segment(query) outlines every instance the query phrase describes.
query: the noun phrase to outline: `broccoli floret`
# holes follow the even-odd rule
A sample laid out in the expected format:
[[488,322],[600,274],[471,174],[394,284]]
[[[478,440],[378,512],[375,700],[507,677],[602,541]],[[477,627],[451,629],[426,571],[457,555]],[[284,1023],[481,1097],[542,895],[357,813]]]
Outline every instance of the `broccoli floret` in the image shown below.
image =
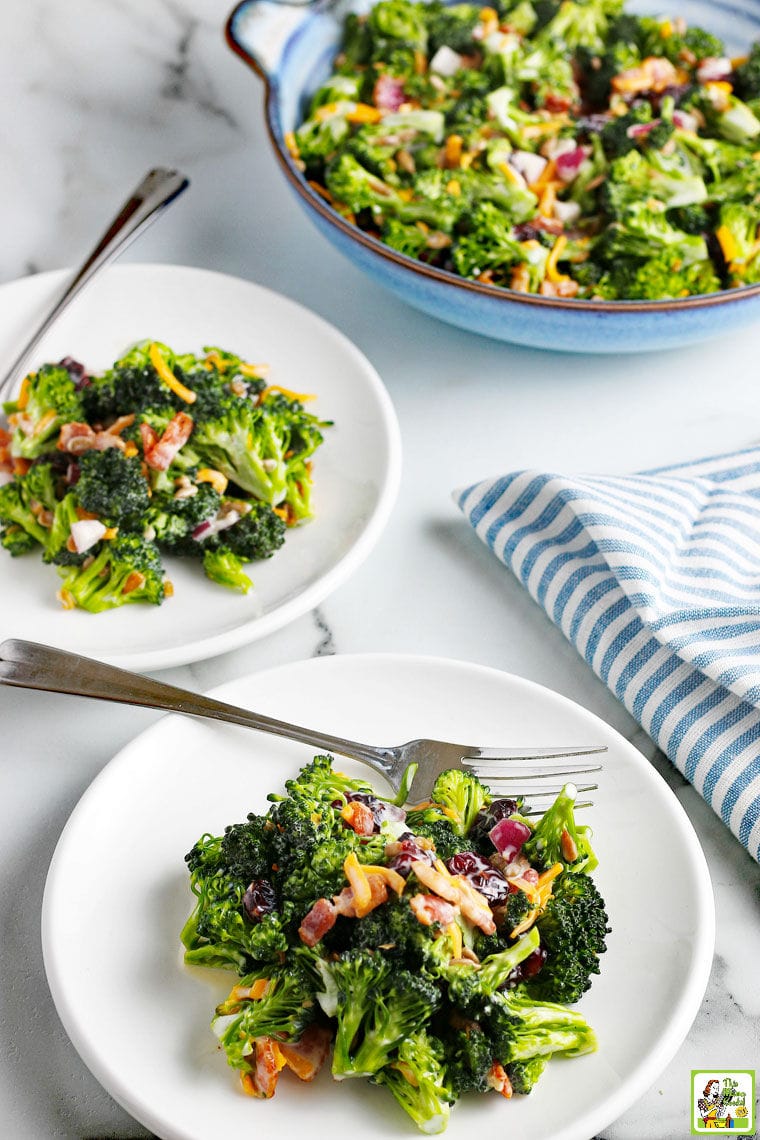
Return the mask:
[[319,110],[297,128],[295,135],[295,139],[298,156],[305,164],[307,168],[320,170],[337,152],[341,144],[347,139],[350,129],[346,115],[348,105],[337,103],[333,109],[326,107]]
[[642,262],[622,260],[599,284],[599,293],[609,299],[653,300],[711,293],[719,290],[722,286],[714,264],[710,259],[684,266],[678,254],[666,253]]
[[471,216],[471,231],[459,238],[453,252],[453,260],[458,273],[462,276],[476,278],[487,269],[496,283],[508,285],[513,267],[526,261],[526,250],[512,235],[512,226],[509,217],[491,203],[486,202],[478,205]]
[[436,854],[445,861],[457,854],[471,849],[471,844],[468,839],[460,834],[450,818],[434,805],[429,808],[412,810],[407,813],[406,823],[409,829],[414,835],[430,839],[434,843]]
[[129,519],[133,523],[139,522],[150,502],[150,493],[139,456],[127,457],[117,448],[109,448],[103,451],[89,450],[78,459],[80,474],[76,484],[76,493],[81,505],[85,510],[94,514],[109,525],[117,524],[123,527]]
[[[222,497],[209,482],[194,483],[197,493],[178,498],[175,491],[155,493],[143,518],[147,532],[157,544],[176,554],[187,554],[198,557],[203,553],[203,543],[192,538],[193,531],[199,524],[216,517],[222,506]],[[230,531],[222,532],[226,536]]]
[[716,234],[725,258],[729,284],[735,286],[757,282],[760,278],[760,258],[757,244],[758,222],[759,215],[757,211],[739,203],[730,202],[721,206]]
[[[12,553],[20,554],[38,544],[46,546],[49,535],[48,530],[40,524],[37,518],[32,512],[23,490],[23,479],[16,482],[10,482],[0,486],[0,526],[2,526],[2,544]],[[18,535],[19,527],[27,537],[26,539]]]
[[316,91],[312,97],[309,108],[309,115],[312,116],[322,106],[343,102],[354,102],[360,100],[362,80],[361,75],[334,74]]
[[284,544],[286,527],[282,518],[266,503],[257,502],[248,504],[252,508],[233,525],[222,532],[222,540],[224,545],[244,561],[256,561],[271,557]]
[[384,242],[391,248],[409,257],[420,259],[428,250],[428,236],[423,228],[415,224],[408,224],[400,222],[394,218],[389,218],[383,223],[382,236]]
[[[267,817],[249,813],[246,822],[227,826],[220,842],[219,853],[229,875],[246,883],[253,879],[266,876],[270,871],[271,861],[268,848],[269,832]],[[192,851],[187,858],[190,869],[194,869]]]
[[4,409],[14,430],[10,445],[12,455],[32,460],[55,449],[60,430],[64,423],[81,420],[83,415],[81,396],[69,371],[61,365],[45,364],[35,373],[30,373],[23,381],[21,394],[18,399],[4,404]]
[[298,400],[276,395],[267,398],[257,406],[247,405],[231,408],[218,420],[208,420],[196,426],[192,442],[194,452],[208,466],[219,471],[238,486],[258,499],[275,506],[289,499],[294,494],[293,481],[307,487],[311,481],[306,462],[324,439],[320,429],[327,424],[306,411]]
[[479,968],[467,963],[451,964],[445,971],[451,1003],[464,1015],[478,1019],[494,994],[508,979],[513,970],[539,948],[539,935],[535,926],[510,947],[484,959]]
[[[218,1006],[212,1027],[226,1053],[229,1064],[236,1068],[246,1069],[256,1038],[267,1037],[277,1041],[290,1042],[297,1040],[314,1019],[316,1007],[312,974],[296,960],[279,969],[260,969],[242,978],[233,989],[227,1000]],[[263,993],[259,994],[255,987],[257,982],[264,983]],[[250,991],[251,997],[242,996],[246,990]]]
[[579,50],[577,59],[580,70],[584,101],[590,111],[606,110],[609,101],[612,78],[624,71],[639,66],[641,57],[636,44],[625,39],[618,39],[611,43],[601,55],[582,46]]
[[30,533],[17,524],[4,525],[0,518],[0,545],[13,557],[19,557],[38,547],[38,542]]
[[524,1061],[514,1062],[507,1066],[507,1073],[514,1093],[518,1095],[528,1095],[531,1091],[542,1074],[546,1065],[546,1057],[539,1056]]
[[[735,94],[743,101],[747,101],[760,99],[760,42],[756,42],[752,47],[746,60],[735,69],[732,76],[732,80]],[[715,53],[719,56],[723,53]]]
[[265,912],[255,919],[243,904],[249,885],[257,884],[273,896],[271,858],[267,844],[270,833],[264,817],[249,815],[247,822],[229,827],[221,838],[204,834],[185,857],[191,877],[190,886],[198,901],[182,932],[182,942],[186,949],[185,960],[192,964],[235,969],[242,974],[249,968],[251,961],[279,962],[288,945],[286,930],[292,915],[292,905],[286,901],[277,911]]
[[702,113],[709,129],[731,143],[749,146],[760,134],[760,121],[749,106],[734,94],[722,90],[714,85],[699,87],[688,102]]
[[56,504],[51,525],[48,531],[43,558],[45,562],[52,563],[62,567],[82,565],[86,555],[70,549],[71,526],[80,519],[78,496],[70,491]]
[[375,41],[393,40],[423,52],[427,49],[427,30],[423,5],[405,0],[381,0],[370,9],[367,23]]
[[424,976],[393,967],[388,960],[368,950],[350,950],[324,966],[337,990],[337,1023],[332,1072],[335,1079],[360,1076],[371,1076],[387,1065],[395,1049],[412,1034],[422,1029],[440,1004],[441,996],[438,987]]
[[74,566],[64,572],[62,567],[63,583],[59,595],[66,604],[79,607],[94,613],[137,602],[160,604],[164,597],[163,570],[157,546],[135,535],[119,534],[112,540],[102,542],[90,565]]
[[388,1088],[404,1111],[408,1114],[421,1131],[428,1135],[444,1132],[449,1119],[450,1106],[456,1099],[444,1061],[444,1053],[442,1043],[423,1030],[411,1034],[401,1042],[395,1059],[377,1073],[374,1079]]
[[450,769],[441,773],[434,783],[431,795],[433,802],[449,809],[454,814],[450,816],[454,830],[461,835],[466,835],[480,810],[491,798],[488,788],[472,773],[456,769]]
[[492,1040],[498,1060],[505,1066],[539,1057],[548,1057],[557,1054],[573,1057],[595,1051],[597,1044],[594,1032],[580,1013],[561,1004],[537,1001],[526,995],[519,989],[501,991],[493,995],[484,1015],[482,1025]]
[[477,1021],[464,1021],[462,1026],[450,1027],[446,1030],[443,1038],[445,1051],[446,1071],[452,1087],[457,1095],[469,1092],[485,1092],[489,1089],[488,1077],[494,1061],[494,1044]]
[[574,0],[563,0],[555,6],[555,13],[536,36],[537,42],[551,46],[562,43],[571,53],[583,46],[593,51],[605,52],[611,21],[619,15],[622,8],[622,0],[588,0],[582,3]]
[[247,594],[253,587],[253,581],[244,571],[244,561],[225,545],[219,545],[203,551],[203,566],[204,572],[211,581],[242,594]]
[[[308,847],[308,858],[300,858],[286,877],[280,877],[282,896],[299,904],[304,912],[320,897],[329,897],[339,892],[346,884],[344,865],[347,856],[353,851],[361,863],[375,863],[382,861],[386,839],[380,835],[364,838],[359,836],[350,828],[344,828],[339,836],[329,838]],[[366,936],[365,922],[357,923],[350,922],[351,931],[358,933],[360,929]]]
[[37,501],[49,510],[55,510],[56,504],[59,498],[59,485],[61,481],[54,461],[44,457],[34,461],[25,475],[21,477],[21,481],[27,501]]
[[703,235],[711,231],[713,227],[710,214],[705,206],[699,205],[692,205],[676,208],[667,218],[672,224],[686,233],[694,235]]
[[607,157],[613,159],[623,156],[636,149],[636,139],[629,134],[630,127],[651,123],[652,119],[651,104],[642,102],[633,107],[629,113],[611,118],[602,128],[600,134],[602,146]]
[[634,149],[612,162],[603,190],[602,201],[607,211],[613,217],[624,221],[630,206],[654,198],[663,203],[666,209],[700,204],[708,198],[708,192],[703,179],[695,170],[695,164],[686,151],[677,147],[672,152],[666,155],[659,151],[648,148],[644,154]]
[[604,231],[594,248],[594,255],[612,264],[620,257],[645,259],[670,254],[678,258],[684,267],[709,260],[707,246],[703,237],[684,233],[669,222],[663,210],[654,210],[651,202],[636,202],[630,204],[625,212],[624,219],[613,223]]
[[561,877],[546,907],[536,923],[543,948],[547,951],[547,958],[539,972],[523,983],[523,990],[534,998],[553,1002],[576,1003],[590,986],[592,975],[599,973],[599,957],[606,949],[606,935],[609,929],[604,901],[589,875],[564,873]]
[[[557,863],[561,863],[574,872],[590,872],[598,864],[589,841],[590,833],[588,828],[579,828],[575,822],[574,807],[578,792],[574,785],[567,784],[541,818],[530,836],[523,845],[522,852],[533,865],[545,870]],[[567,853],[569,847],[577,852],[574,858],[569,858]]]
[[478,25],[480,17],[477,5],[467,3],[448,5],[435,0],[425,7],[429,41],[429,53],[432,58],[439,47],[445,46],[459,53],[466,53],[474,48],[473,32]]

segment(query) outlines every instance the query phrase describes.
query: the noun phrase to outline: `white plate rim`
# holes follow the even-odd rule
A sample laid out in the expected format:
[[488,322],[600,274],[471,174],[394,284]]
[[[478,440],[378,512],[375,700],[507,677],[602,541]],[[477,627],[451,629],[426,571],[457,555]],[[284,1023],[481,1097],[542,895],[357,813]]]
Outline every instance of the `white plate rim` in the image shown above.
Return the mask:
[[[362,662],[380,663],[391,668],[398,661],[438,668],[466,670],[476,676],[497,677],[525,691],[541,694],[587,718],[590,727],[599,726],[614,737],[643,781],[656,790],[668,811],[693,872],[700,880],[695,927],[694,953],[688,983],[655,1047],[604,1101],[551,1135],[550,1140],[587,1140],[614,1122],[648,1090],[672,1059],[688,1033],[701,1004],[711,972],[715,944],[716,922],[713,888],[707,861],[694,829],[680,801],[639,750],[601,718],[573,700],[537,682],[500,669],[450,657],[404,653],[383,652],[344,654],[300,660],[253,672],[208,691],[209,696],[228,701],[240,700],[238,690],[260,677],[275,678],[306,666],[320,669],[361,667]],[[112,774],[130,763],[130,753],[140,744],[161,733],[179,714],[167,714],[120,749],[89,785],[72,812],[56,845],[47,875],[41,911],[41,938],[44,966],[53,1001],[66,1032],[85,1064],[107,1091],[130,1114],[165,1140],[199,1140],[198,1135],[175,1127],[120,1082],[118,1072],[110,1069],[78,1025],[76,1012],[70,1007],[56,958],[54,938],[49,917],[69,844],[75,841],[78,814]]]
[[[315,608],[349,578],[366,559],[379,539],[391,515],[400,488],[402,465],[401,431],[393,402],[378,372],[361,350],[342,332],[314,311],[285,295],[249,279],[200,267],[164,263],[132,262],[107,267],[104,273],[126,277],[143,273],[171,276],[176,274],[205,276],[212,280],[220,279],[257,290],[305,317],[333,341],[347,357],[351,358],[362,372],[382,414],[377,427],[385,433],[388,461],[376,503],[351,547],[323,574],[294,597],[266,613],[218,634],[210,635],[176,646],[124,653],[104,652],[97,655],[112,664],[139,671],[158,670],[192,663],[243,647],[282,628]],[[9,291],[43,289],[65,281],[72,271],[64,268],[33,274],[0,284],[0,300]],[[98,289],[97,282],[82,292]]]

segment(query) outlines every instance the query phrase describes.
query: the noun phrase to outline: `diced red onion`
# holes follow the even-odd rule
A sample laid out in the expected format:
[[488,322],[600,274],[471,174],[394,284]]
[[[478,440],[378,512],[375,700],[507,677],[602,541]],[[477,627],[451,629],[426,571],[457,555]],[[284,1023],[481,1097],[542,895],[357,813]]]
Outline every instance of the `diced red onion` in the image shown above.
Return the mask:
[[397,111],[406,100],[403,81],[394,77],[382,74],[378,78],[374,86],[373,95],[374,103],[377,108],[382,110]]
[[661,122],[660,118],[647,123],[640,123],[634,124],[628,127],[626,133],[629,138],[639,138],[647,135]]
[[521,821],[510,818],[506,818],[499,821],[489,832],[489,836],[494,845],[501,855],[510,861],[519,852],[531,833],[529,827]]
[[236,523],[241,517],[238,511],[233,509],[224,514],[217,515],[214,519],[205,520],[196,526],[191,535],[195,541],[201,541],[230,527]]
[[557,155],[555,160],[558,175],[563,182],[568,183],[574,180],[587,156],[587,150],[583,147],[577,147],[570,151],[563,152]]

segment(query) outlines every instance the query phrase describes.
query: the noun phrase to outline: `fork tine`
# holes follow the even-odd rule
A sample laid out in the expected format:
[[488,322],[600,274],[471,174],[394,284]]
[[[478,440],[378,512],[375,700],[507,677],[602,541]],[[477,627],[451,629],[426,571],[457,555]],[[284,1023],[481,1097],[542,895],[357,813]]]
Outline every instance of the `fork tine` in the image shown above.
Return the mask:
[[529,762],[542,760],[565,759],[608,752],[607,746],[578,746],[572,747],[551,746],[547,747],[481,748],[473,748],[462,755],[462,763],[481,761],[522,761]]
[[[520,813],[528,817],[537,817],[545,814],[544,809],[537,810],[529,810]],[[593,801],[583,801],[574,805],[574,810],[589,808],[594,806]]]
[[[562,790],[562,786],[538,790],[528,788],[521,789],[521,795],[527,800],[531,801],[538,798],[547,797],[556,797]],[[577,793],[587,793],[593,791],[598,790],[599,784],[587,784],[580,786],[576,786]]]
[[602,771],[602,765],[579,767],[575,766],[559,768],[555,765],[542,771],[527,771],[513,772],[505,771],[503,767],[495,768],[490,768],[486,766],[468,766],[475,775],[484,779],[499,782],[549,779],[554,779],[564,776],[571,776]]

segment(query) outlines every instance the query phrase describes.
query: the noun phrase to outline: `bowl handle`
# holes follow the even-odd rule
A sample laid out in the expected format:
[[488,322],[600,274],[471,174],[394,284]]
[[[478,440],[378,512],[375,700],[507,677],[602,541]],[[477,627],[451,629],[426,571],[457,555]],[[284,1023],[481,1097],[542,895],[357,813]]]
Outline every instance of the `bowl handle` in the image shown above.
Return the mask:
[[277,73],[284,47],[295,30],[315,5],[315,0],[242,0],[230,14],[225,31],[228,45],[267,82]]

